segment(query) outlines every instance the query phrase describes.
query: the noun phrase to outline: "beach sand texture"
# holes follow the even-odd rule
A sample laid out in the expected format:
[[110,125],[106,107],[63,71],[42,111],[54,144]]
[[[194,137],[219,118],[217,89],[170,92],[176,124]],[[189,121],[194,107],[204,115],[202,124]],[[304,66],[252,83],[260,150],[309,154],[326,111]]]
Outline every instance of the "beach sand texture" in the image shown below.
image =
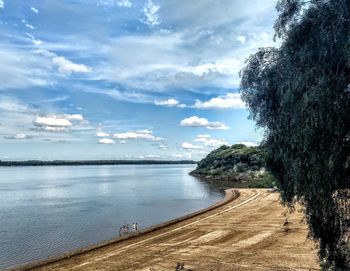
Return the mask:
[[[186,270],[262,270],[320,270],[317,261],[317,248],[315,243],[307,238],[307,226],[303,220],[303,216],[301,212],[288,213],[286,208],[279,203],[279,193],[270,193],[262,189],[240,189],[238,198],[231,200],[226,196],[226,203],[222,206],[191,218],[130,238],[107,245],[75,256],[38,267],[31,268],[26,270],[44,271],[49,270],[79,270],[83,271],[96,270],[148,270],[175,270],[177,263],[183,263]],[[286,216],[289,222],[285,225]]]

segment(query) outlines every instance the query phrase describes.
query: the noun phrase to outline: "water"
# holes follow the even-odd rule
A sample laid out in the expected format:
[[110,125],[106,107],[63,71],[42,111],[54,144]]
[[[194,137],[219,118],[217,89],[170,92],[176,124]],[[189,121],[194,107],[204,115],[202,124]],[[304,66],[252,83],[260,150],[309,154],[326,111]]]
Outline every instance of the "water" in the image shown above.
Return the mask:
[[208,206],[222,199],[223,195],[222,190],[188,175],[190,171],[194,169],[195,165],[142,165],[128,166],[89,166],[27,167],[0,168],[0,269],[11,267],[68,251],[113,238],[117,235],[120,226],[129,223],[138,222],[141,228],[160,223],[184,215]]

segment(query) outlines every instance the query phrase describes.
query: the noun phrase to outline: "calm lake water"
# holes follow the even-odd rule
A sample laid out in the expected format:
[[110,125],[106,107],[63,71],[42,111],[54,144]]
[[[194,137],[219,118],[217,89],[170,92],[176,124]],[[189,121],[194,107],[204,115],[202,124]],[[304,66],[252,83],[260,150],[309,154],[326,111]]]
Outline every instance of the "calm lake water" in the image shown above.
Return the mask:
[[118,235],[119,227],[128,223],[138,222],[140,228],[142,228],[169,220],[209,206],[223,198],[223,191],[219,188],[187,175],[196,165],[142,165],[128,166],[88,166],[26,167],[0,168],[0,269],[11,267],[58,254],[95,243],[110,239]]

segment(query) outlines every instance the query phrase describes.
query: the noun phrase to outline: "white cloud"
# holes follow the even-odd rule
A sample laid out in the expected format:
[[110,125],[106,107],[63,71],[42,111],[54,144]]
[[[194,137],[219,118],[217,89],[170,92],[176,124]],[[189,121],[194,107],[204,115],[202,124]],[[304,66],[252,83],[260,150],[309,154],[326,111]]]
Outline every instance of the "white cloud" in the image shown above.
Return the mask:
[[142,130],[138,130],[137,132],[139,133],[146,134],[150,134],[154,133],[150,130],[146,129]]
[[184,72],[195,75],[196,76],[202,78],[209,77],[214,77],[215,74],[223,76],[234,76],[237,71],[237,66],[241,66],[241,62],[238,58],[234,58],[230,57],[232,58],[218,59],[208,61],[194,65],[183,67],[181,71]]
[[146,155],[143,157],[148,158],[155,159],[156,158],[160,158],[160,156],[152,154],[148,154],[150,155]]
[[153,103],[155,103],[155,105],[163,106],[172,107],[177,106],[179,103],[179,101],[175,100],[177,99],[171,98],[166,100],[160,101],[157,100]]
[[207,140],[205,143],[204,141],[205,146],[210,147],[218,147],[223,145],[227,145],[229,144],[226,140],[216,139],[211,139]]
[[0,97],[0,133],[8,137],[7,139],[14,138],[14,135],[19,134],[23,134],[21,133],[27,134],[27,132],[32,126],[32,122],[34,117],[38,114],[35,108],[33,108],[17,99],[10,97],[5,96],[3,93]]
[[157,141],[162,140],[162,138],[154,136],[151,131],[145,130],[143,131],[135,131],[137,132],[132,131],[123,133],[117,133],[113,135],[114,138],[119,139],[125,140],[127,139],[131,139],[138,140],[136,139],[146,140]]
[[58,66],[58,69],[60,73],[64,74],[81,73],[87,73],[91,72],[91,69],[83,64],[78,64],[74,63],[69,60],[65,58],[60,56],[57,56],[53,58],[52,63]]
[[1,111],[16,112],[24,113],[28,113],[29,110],[30,112],[30,108],[26,105],[16,100],[14,100],[10,98],[2,97],[0,100],[0,107]]
[[103,138],[99,140],[99,144],[115,144],[115,141],[111,139],[107,138]]
[[196,139],[192,140],[195,142],[201,142],[207,147],[218,147],[224,145],[228,145],[229,143],[225,140],[219,139],[215,139],[213,138],[209,135],[198,135]]
[[100,5],[109,6],[113,6],[114,4],[114,0],[99,0],[98,4]]
[[102,132],[97,132],[96,135],[98,137],[109,137],[110,135],[108,133]]
[[111,134],[100,131],[99,130],[96,134],[97,137],[102,137],[106,138],[111,136],[115,139],[119,139],[119,143],[126,144],[128,139],[129,140],[143,140],[158,141],[162,140],[162,138],[154,136],[152,131],[150,130],[144,129],[146,130],[128,131],[130,132]]
[[4,1],[2,0],[0,0],[0,8],[2,8],[3,10],[4,6]]
[[44,57],[36,55],[32,50],[17,47],[4,44],[0,44],[0,60],[1,58],[0,67],[0,89],[8,90],[11,89],[21,89],[29,87],[41,86],[45,86],[49,84],[49,76],[50,62]]
[[204,127],[211,130],[217,129],[215,130],[227,130],[230,128],[224,124],[220,122],[211,122],[206,119],[207,118],[202,118],[195,116],[191,116],[193,117],[186,118],[182,120],[181,120],[180,124],[181,126],[196,127]]
[[47,126],[43,126],[42,129],[46,131],[55,132],[59,132],[68,131],[67,127],[61,127]]
[[160,21],[159,16],[157,12],[159,11],[160,7],[159,5],[153,3],[152,0],[148,0],[146,4],[145,4],[143,8],[143,12],[146,18],[145,19],[143,22],[152,28],[160,24]]
[[[25,104],[20,100],[4,96],[6,97],[0,97],[0,133],[8,139],[25,139],[23,135],[19,135],[24,133],[31,142],[45,141],[56,142],[66,142],[81,141],[85,139],[87,135],[91,133],[93,128],[86,125],[88,121],[79,121],[80,117],[73,116],[76,114],[47,114],[43,115],[40,108],[30,106],[29,104]],[[46,106],[52,106],[52,104],[47,104]],[[71,118],[71,120],[67,120],[66,118]],[[68,122],[73,125],[69,126]],[[53,117],[53,121],[49,119]],[[63,122],[59,120],[63,118]],[[38,105],[39,100],[36,101]]]
[[42,44],[42,41],[38,39],[32,39],[31,42],[32,40],[33,44],[37,46]]
[[80,114],[64,114],[63,117],[68,120],[70,120],[83,121],[84,119],[82,115]]
[[196,142],[201,142],[207,147],[216,147],[224,145],[228,145],[228,142],[225,140],[219,139],[215,139],[213,138],[209,135],[198,135],[196,139],[193,140]]
[[[209,29],[215,27],[221,27],[229,25],[241,27],[245,30],[249,27],[255,26],[264,19],[264,23],[271,21],[271,24],[265,27],[270,27],[275,18],[276,10],[275,11],[276,0],[254,0],[254,2],[225,0],[218,1],[206,0],[197,1],[179,0],[174,1],[162,1],[162,8],[159,13],[167,24],[177,25],[180,28],[191,28],[198,31],[198,29]],[[239,33],[244,33],[242,29]]]
[[31,11],[32,11],[37,14],[39,13],[39,10],[34,7],[31,7]]
[[[274,20],[273,16],[274,4],[272,0],[256,0],[253,11],[244,1],[232,1],[224,0],[224,5],[208,0],[202,0],[198,3],[183,0],[171,1],[143,0],[140,7],[144,21],[149,25],[157,25],[161,22],[162,27],[168,27],[172,31],[160,31],[147,34],[133,31],[115,38],[103,36],[110,31],[103,31],[99,34],[104,46],[95,46],[100,42],[84,32],[92,25],[84,25],[83,22],[88,16],[74,23],[69,35],[61,36],[63,32],[57,33],[57,40],[65,41],[60,44],[46,40],[42,46],[53,52],[68,52],[67,56],[80,56],[77,47],[85,47],[80,52],[96,57],[97,61],[90,62],[94,72],[92,76],[97,79],[115,83],[131,88],[138,93],[150,90],[170,90],[170,87],[179,89],[184,86],[197,91],[201,86],[213,87],[236,87],[239,81],[237,73],[241,69],[245,59],[259,47],[272,45],[272,31],[270,22]],[[115,5],[129,6],[130,0],[101,0],[94,2],[104,5]],[[132,15],[115,14],[117,25],[122,25],[128,21]],[[27,69],[28,73],[43,68],[44,72],[51,69],[33,62]],[[244,46],[238,45],[237,38],[242,33],[246,39]],[[29,57],[20,57],[22,65],[13,67],[22,67],[24,62],[28,63]],[[87,72],[86,66],[78,66],[81,72]],[[44,78],[37,78],[30,75],[30,80],[39,79],[44,82]],[[72,58],[70,61],[82,65],[81,62]],[[66,73],[72,73],[71,69],[61,69]],[[95,21],[93,25],[100,27],[100,21]],[[38,44],[42,41],[33,39],[33,44]],[[79,32],[73,32],[78,29],[86,30]],[[31,50],[24,49],[29,54]],[[84,11],[88,15],[89,10]],[[223,15],[218,18],[217,14]]]
[[246,36],[241,35],[241,36],[238,37],[237,40],[240,41],[241,44],[245,44],[246,40]]
[[[259,8],[253,11],[241,1],[232,1],[224,0],[225,4],[219,4],[214,1],[202,0],[198,3],[182,0],[177,1],[161,1],[161,7],[156,13],[162,20],[162,27],[169,27],[170,31],[160,31],[147,35],[141,35],[133,34],[112,39],[110,43],[105,45],[104,50],[106,60],[97,70],[98,78],[126,85],[136,91],[164,91],[184,88],[197,90],[202,87],[215,87],[229,89],[238,87],[240,80],[238,73],[245,65],[245,59],[260,47],[278,45],[273,42],[272,24],[274,19],[271,15],[274,8],[273,0],[257,0]],[[239,44],[237,33],[244,33],[246,40],[244,45]],[[223,13],[223,9],[231,10],[230,16],[216,16]],[[256,14],[265,15],[257,18]],[[240,10],[239,14],[233,10]],[[217,24],[223,26],[218,28]],[[203,16],[204,12],[208,16]],[[267,23],[271,21],[271,26]]]
[[211,138],[211,135],[207,134],[199,134],[198,136],[197,134],[197,138],[198,140],[196,141],[200,141],[199,142],[203,140],[208,140],[206,139]]
[[174,107],[183,108],[188,107],[184,104],[180,104],[176,99],[172,98],[169,99],[160,101],[155,99],[154,104],[159,106]]
[[5,139],[26,139],[30,138],[29,136],[23,133],[17,133],[19,134],[11,135],[4,136]]
[[47,126],[52,127],[71,127],[72,125],[72,124],[69,120],[65,118],[61,118],[56,116],[43,116],[41,117],[36,117],[34,121],[33,122],[35,126],[43,127]]
[[180,153],[175,154],[171,154],[171,158],[172,157],[176,159],[192,159],[192,153],[190,152],[185,153],[179,154]]
[[[106,57],[108,60],[101,66],[97,68],[97,78],[119,83],[127,86],[139,92],[150,91],[166,91],[173,88],[191,88],[196,89],[204,86],[209,87],[231,88],[235,86],[239,80],[238,73],[243,66],[244,60],[252,51],[246,52],[227,52],[227,49],[219,46],[204,46],[202,40],[205,37],[199,37],[198,34],[182,33],[173,32],[164,34],[159,33],[149,36],[130,36],[117,38],[110,44],[106,46]],[[193,50],[199,51],[198,56],[194,57]]]
[[130,1],[131,0],[117,0],[116,3],[118,6],[123,7],[128,7],[128,8],[132,7],[132,5]]
[[23,18],[22,22],[26,27],[32,29],[32,30],[36,28],[30,24],[25,20]]
[[33,30],[36,28],[30,24],[26,23],[25,25],[26,27],[31,29]]
[[114,6],[125,7],[129,8],[132,7],[132,4],[130,0],[99,0],[98,4],[100,5],[107,6]]
[[37,39],[32,35],[28,33],[25,34],[29,37],[29,39],[34,45],[38,46],[42,44],[42,41],[38,39]]
[[230,128],[226,125],[220,122],[209,122],[209,125],[205,127],[208,129],[211,130],[229,130]]
[[248,147],[254,147],[260,145],[256,142],[248,141],[243,141],[239,142],[239,144],[243,144],[247,146]]
[[203,102],[199,100],[196,100],[195,104],[193,106],[194,108],[201,109],[242,109],[246,108],[246,107],[245,103],[241,100],[241,97],[239,93],[227,93],[225,96],[217,97],[211,99]]
[[43,130],[45,131],[56,132],[68,131],[68,129],[74,126],[77,122],[82,123],[84,120],[83,116],[79,114],[65,114],[61,115],[49,114],[50,115],[38,116],[33,120],[33,122],[34,126],[38,127]]
[[186,118],[181,121],[181,126],[184,126],[205,127],[210,124],[208,120],[204,118],[200,118],[196,116],[191,116],[193,117]]
[[167,150],[168,148],[168,146],[163,144],[161,144],[157,147],[161,150]]
[[211,139],[207,140],[205,143],[204,141],[205,146],[212,147],[214,147],[223,145],[227,145],[228,143],[227,141],[223,140],[214,139]]
[[116,89],[108,89],[101,87],[95,87],[83,85],[78,89],[80,89],[85,92],[102,95],[106,95],[118,101],[124,101],[132,103],[152,103],[154,102],[154,98],[147,95],[143,92],[142,91],[138,92],[129,90],[130,91],[125,91],[123,92]]
[[192,141],[198,142],[202,142],[204,143],[211,139],[211,136],[209,135],[198,135],[196,139],[195,139]]
[[184,142],[181,144],[181,148],[184,149],[203,149],[203,147],[201,146],[194,145],[190,143],[186,142]]

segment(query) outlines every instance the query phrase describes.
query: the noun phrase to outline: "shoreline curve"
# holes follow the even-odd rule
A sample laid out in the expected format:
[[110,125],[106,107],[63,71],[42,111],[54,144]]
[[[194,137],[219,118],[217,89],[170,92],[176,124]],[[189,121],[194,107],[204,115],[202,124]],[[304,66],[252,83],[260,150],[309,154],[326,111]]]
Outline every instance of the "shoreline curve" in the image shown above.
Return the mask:
[[232,188],[225,190],[225,197],[221,200],[214,204],[208,207],[189,214],[184,216],[179,217],[171,220],[148,227],[135,233],[130,233],[129,235],[115,238],[98,243],[93,244],[82,248],[72,250],[65,253],[43,259],[24,264],[18,266],[7,268],[2,271],[26,271],[34,269],[58,262],[67,259],[87,253],[103,248],[120,243],[126,240],[131,240],[142,235],[144,235],[164,228],[175,224],[195,217],[223,206],[229,203],[238,198],[240,194],[238,190]]

